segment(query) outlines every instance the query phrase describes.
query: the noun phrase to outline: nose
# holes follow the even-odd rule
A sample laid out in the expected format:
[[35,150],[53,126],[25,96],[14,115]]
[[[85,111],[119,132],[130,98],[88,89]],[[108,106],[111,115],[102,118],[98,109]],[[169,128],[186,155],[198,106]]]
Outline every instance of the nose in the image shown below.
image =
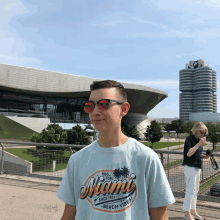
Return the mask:
[[92,113],[95,114],[100,114],[100,109],[99,109],[97,104],[96,104]]

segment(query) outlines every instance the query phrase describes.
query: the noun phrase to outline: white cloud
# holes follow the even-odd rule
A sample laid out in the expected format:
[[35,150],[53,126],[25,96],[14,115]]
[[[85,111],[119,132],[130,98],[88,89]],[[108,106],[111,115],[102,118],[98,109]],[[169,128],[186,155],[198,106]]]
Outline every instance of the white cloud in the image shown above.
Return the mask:
[[13,0],[8,3],[5,1],[0,1],[0,49],[1,47],[0,54],[0,63],[8,63],[16,65],[25,65],[29,63],[27,62],[36,63],[41,63],[40,59],[30,57],[27,57],[27,51],[31,51],[34,49],[35,45],[28,42],[18,37],[19,35],[16,30],[12,27],[10,26],[12,23],[12,19],[19,15],[24,15],[32,13],[34,13],[36,9],[35,8],[34,10],[32,6],[33,11],[31,11],[19,0]]
[[139,22],[151,25],[157,27],[158,27],[165,30],[169,30],[171,29],[167,26],[153,21],[151,21],[137,17],[131,17],[132,19],[138,22]]
[[163,88],[179,88],[179,81],[177,80],[156,80],[154,81],[147,81],[141,82],[139,83],[143,83],[141,84],[148,86],[146,85],[153,86]]
[[124,83],[128,83],[140,85],[154,88],[157,89],[155,88],[166,89],[179,89],[179,81],[177,80],[152,80],[146,81],[142,80],[144,81],[127,80],[118,80],[117,78],[117,81],[124,82]]
[[103,25],[112,26],[116,26],[114,25],[127,22],[129,21],[119,20],[114,20],[113,21],[109,21],[109,22],[102,23]]
[[10,64],[12,60],[14,65],[16,64],[17,65],[24,63],[33,63],[40,64],[41,62],[42,61],[36,58],[32,58],[21,56],[14,56],[0,55],[1,60],[0,58],[1,63],[6,63]]
[[213,10],[219,10],[220,8],[220,1],[218,0],[206,0],[196,1],[188,0],[180,1],[166,0],[168,1],[160,0],[156,0],[158,1],[152,0],[144,0],[143,3],[148,4],[154,8],[156,7],[157,8],[160,10],[182,10],[193,11],[202,9]]
[[3,8],[8,10],[8,13],[20,14],[24,14],[29,13],[31,12],[24,6],[20,0],[14,0],[13,3],[8,3],[7,5],[7,3],[3,1],[1,4],[1,5],[3,4],[6,6],[3,6]]
[[112,13],[108,15],[106,15],[102,17],[97,18],[97,19],[90,22],[89,24],[92,25],[99,26],[97,27],[113,26],[113,27],[117,25],[117,24],[126,23],[124,22],[129,22],[128,15],[126,13],[122,12],[118,13],[120,12],[114,12],[116,13]]
[[77,66],[77,68],[86,69],[96,69],[97,70],[99,68],[95,68],[86,66]]

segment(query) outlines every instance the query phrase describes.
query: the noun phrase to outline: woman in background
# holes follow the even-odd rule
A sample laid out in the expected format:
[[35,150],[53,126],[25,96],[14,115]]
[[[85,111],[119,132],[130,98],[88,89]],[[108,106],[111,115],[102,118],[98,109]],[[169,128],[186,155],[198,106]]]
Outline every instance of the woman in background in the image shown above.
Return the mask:
[[[210,157],[209,155],[205,156],[206,157],[202,156],[203,147],[202,145],[206,143],[206,137],[203,135],[208,134],[208,130],[203,122],[199,122],[194,125],[192,129],[191,128],[192,133],[186,138],[184,146],[184,159],[182,164],[184,167],[184,171],[186,182],[186,186],[185,197],[183,205],[183,210],[185,211],[185,215],[184,219],[187,220],[192,220],[196,219],[205,220],[204,218],[199,215],[196,211],[196,209],[197,195],[199,190],[200,176],[202,165],[201,157],[202,158],[206,158],[206,159]],[[191,209],[191,213],[190,215],[190,211]]]

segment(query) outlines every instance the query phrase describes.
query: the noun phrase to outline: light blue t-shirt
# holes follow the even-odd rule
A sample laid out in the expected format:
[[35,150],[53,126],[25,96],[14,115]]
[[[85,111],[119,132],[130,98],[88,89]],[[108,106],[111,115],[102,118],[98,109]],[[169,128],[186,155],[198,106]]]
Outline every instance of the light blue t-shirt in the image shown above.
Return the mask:
[[57,192],[57,197],[67,204],[76,206],[76,220],[131,220],[140,219],[149,220],[149,215],[148,208],[152,208],[166,206],[175,202],[175,200],[161,162],[157,154],[150,148],[130,137],[125,143],[117,147],[105,148],[98,145],[96,141],[77,152],[72,155],[68,162],[66,171]]

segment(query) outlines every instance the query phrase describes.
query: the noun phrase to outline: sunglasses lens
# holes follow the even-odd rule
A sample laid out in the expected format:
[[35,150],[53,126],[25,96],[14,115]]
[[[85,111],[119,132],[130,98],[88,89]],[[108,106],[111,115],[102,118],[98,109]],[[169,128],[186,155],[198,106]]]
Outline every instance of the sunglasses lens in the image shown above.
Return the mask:
[[89,113],[93,111],[94,109],[94,104],[92,102],[89,102],[85,103],[85,104],[84,108],[85,112]]
[[100,100],[98,104],[99,109],[102,110],[107,110],[109,106],[109,102],[106,100]]

